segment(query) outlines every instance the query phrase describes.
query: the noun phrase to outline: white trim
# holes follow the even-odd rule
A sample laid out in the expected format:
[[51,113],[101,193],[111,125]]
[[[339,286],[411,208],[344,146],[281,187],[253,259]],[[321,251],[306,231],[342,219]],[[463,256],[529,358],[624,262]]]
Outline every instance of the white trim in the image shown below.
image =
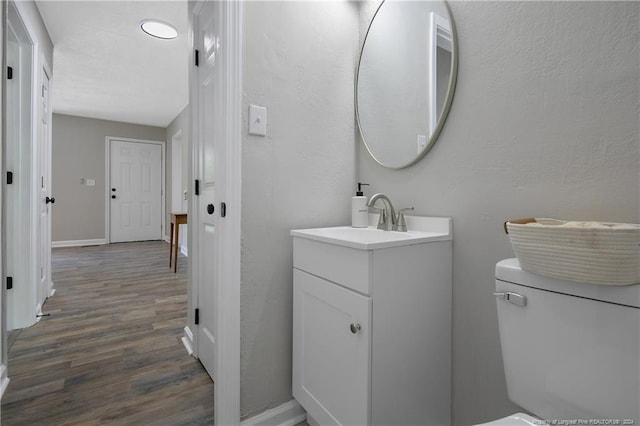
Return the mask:
[[[179,247],[181,255],[182,254],[186,257],[188,257],[188,245],[180,245]],[[168,236],[164,236],[161,240],[167,243],[170,243],[170,240]]]
[[193,354],[193,334],[190,329],[189,326],[185,326],[184,329],[184,335],[181,339],[182,342],[186,349],[188,354],[191,355]]
[[307,414],[303,407],[294,399],[293,399],[288,402],[250,418],[241,423],[242,426],[293,426],[307,419]]
[[[51,95],[53,92],[53,72],[44,55],[42,55],[42,69],[49,80],[49,90],[47,102],[47,143],[47,186],[49,189],[49,194],[53,196],[52,192],[53,172],[53,112]],[[53,269],[51,265],[51,240],[53,233],[53,224],[52,226],[53,213],[50,208],[47,215],[48,225],[48,234],[44,242],[40,235],[40,244],[49,244],[47,260],[47,281],[46,286],[43,290],[45,299],[52,296],[55,291],[53,280]],[[44,79],[42,79],[41,84],[44,84]],[[40,232],[40,226],[37,231]]]
[[243,4],[239,2],[224,2],[223,7],[225,34],[228,44],[227,48],[228,56],[224,62],[226,69],[222,71],[228,78],[224,109],[227,113],[225,126],[226,148],[225,187],[226,203],[231,214],[227,215],[221,242],[225,249],[220,253],[221,277],[217,305],[218,317],[216,334],[218,338],[216,364],[218,382],[215,420],[215,424],[221,425],[240,424],[241,334],[240,330],[241,246],[241,198],[242,122],[241,112],[242,98],[242,46]]
[[[225,195],[229,213],[225,220],[225,226],[220,229],[220,240],[225,249],[217,254],[217,264],[222,266],[219,271],[219,286],[215,309],[217,317],[215,334],[217,338],[215,364],[215,425],[240,425],[240,331],[241,243],[241,196],[242,122],[241,112],[242,90],[242,36],[243,2],[220,2],[220,17],[222,37],[227,41],[226,51],[228,55],[222,63],[224,68],[220,70],[227,79],[219,102],[226,114],[224,125],[225,149],[225,178],[220,189]],[[190,100],[192,121],[191,130],[191,172],[193,179],[198,179],[199,142],[198,119],[201,113],[198,109],[197,69],[191,66]],[[198,298],[197,271],[197,255],[189,256],[189,289],[192,296],[191,303],[197,303]],[[192,48],[197,45],[194,35],[205,0],[199,0],[194,6],[190,21]],[[193,224],[198,224],[197,197],[190,197],[189,216]],[[187,242],[192,248],[197,246],[196,226],[189,226],[190,234]],[[194,343],[196,354],[198,349],[197,331]]]
[[[170,206],[171,206],[169,211],[177,211],[182,212],[186,211],[186,201],[183,195],[183,190],[184,184],[183,180],[184,172],[183,167],[185,162],[184,153],[183,128],[180,128],[171,138],[171,146],[172,150],[171,155],[171,164],[172,170],[171,177],[167,176],[168,181],[170,178],[172,190],[171,197],[169,201]],[[175,183],[174,176],[176,173],[176,164],[179,164],[180,170],[180,175],[179,179],[180,183],[180,188],[174,188]],[[177,210],[174,206],[174,200],[179,193],[180,206]],[[177,152],[176,148],[179,144],[180,160],[178,163],[174,154]]]
[[[4,18],[8,32],[3,37],[8,38],[10,31],[17,37],[20,51],[19,70],[20,76],[17,80],[20,102],[18,125],[13,131],[13,139],[6,137],[11,126],[5,124],[5,131],[3,171],[13,169],[15,182],[11,189],[5,187],[3,221],[3,278],[10,274],[16,282],[28,283],[26,285],[15,287],[11,294],[4,293],[3,313],[6,309],[4,328],[11,329],[27,327],[35,323],[35,311],[39,278],[38,257],[38,235],[39,201],[37,148],[39,92],[38,88],[39,60],[37,40],[38,32],[30,9],[25,9],[24,3],[17,1],[8,1],[4,10],[7,14]],[[4,86],[3,101],[8,95],[8,86]],[[11,146],[11,156],[6,154]],[[8,229],[12,230],[13,235],[9,235]],[[11,251],[7,250],[8,243],[11,247]],[[17,144],[18,140],[27,142]],[[9,52],[3,52],[6,57]]]
[[90,246],[103,245],[107,244],[107,239],[88,239],[86,240],[78,240],[56,241],[52,241],[51,246],[53,248],[65,247],[69,247]]
[[148,140],[109,136],[105,136],[105,141],[105,227],[105,241],[110,242],[110,166],[110,143],[115,140],[125,142],[154,144],[161,145],[162,154],[161,159],[161,238],[165,234],[166,226],[166,141],[160,140]]
[[[205,3],[201,2],[195,5],[189,16],[190,65],[189,72],[189,99],[190,111],[188,124],[190,129],[189,135],[190,139],[188,146],[188,186],[189,196],[187,200],[187,210],[189,223],[197,223],[199,219],[198,215],[197,200],[195,193],[195,181],[198,177],[198,165],[199,153],[197,139],[198,135],[197,128],[197,103],[199,94],[197,80],[197,69],[195,65],[195,34],[197,22],[197,15]],[[192,256],[187,259],[188,301],[187,326],[194,332],[191,343],[194,353],[194,357],[198,358],[199,344],[198,340],[199,326],[195,324],[195,310],[198,305],[198,295],[197,274],[198,266],[196,256]],[[187,244],[193,249],[196,238],[193,226],[187,226]],[[218,399],[214,394],[214,401]]]
[[6,365],[2,364],[1,366],[0,364],[0,400],[7,388],[10,381],[7,374],[7,369]]

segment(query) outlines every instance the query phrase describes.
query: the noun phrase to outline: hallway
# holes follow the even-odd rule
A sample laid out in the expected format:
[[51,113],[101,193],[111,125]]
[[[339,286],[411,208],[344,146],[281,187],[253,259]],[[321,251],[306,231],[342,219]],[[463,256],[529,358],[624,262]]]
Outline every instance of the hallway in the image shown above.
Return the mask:
[[142,242],[71,248],[60,248],[52,250],[52,267],[56,293],[46,303],[43,309],[45,315],[39,323],[20,332],[9,348],[9,376],[11,381],[2,402],[2,425],[119,424],[213,424],[213,384],[199,362],[187,354],[180,340],[186,321],[187,292],[186,259],[180,257],[178,273],[174,275],[168,264],[168,244],[160,242]]

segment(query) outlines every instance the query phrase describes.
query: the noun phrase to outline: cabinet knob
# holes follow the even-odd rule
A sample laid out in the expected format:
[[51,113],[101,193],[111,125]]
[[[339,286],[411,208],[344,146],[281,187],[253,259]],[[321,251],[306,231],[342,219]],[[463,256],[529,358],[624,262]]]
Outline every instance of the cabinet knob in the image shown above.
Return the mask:
[[361,325],[360,324],[356,324],[352,323],[350,325],[350,330],[353,334],[357,334],[361,329]]

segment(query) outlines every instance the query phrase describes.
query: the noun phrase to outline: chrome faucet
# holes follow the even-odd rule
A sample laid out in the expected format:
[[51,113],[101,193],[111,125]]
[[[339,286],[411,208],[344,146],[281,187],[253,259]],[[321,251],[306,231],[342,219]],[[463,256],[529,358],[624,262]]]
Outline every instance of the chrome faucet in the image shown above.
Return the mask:
[[[379,222],[377,227],[378,229],[406,232],[407,228],[403,212],[407,210],[413,210],[413,207],[401,209],[397,215],[393,206],[389,198],[385,195],[381,193],[377,193],[370,198],[366,206],[380,210]],[[375,207],[375,203],[379,200],[383,200],[384,208]]]
[[396,215],[395,210],[389,198],[385,195],[381,193],[377,193],[370,198],[368,202],[368,207],[375,207],[376,202],[381,199],[384,205],[384,208],[380,209],[380,217],[379,222],[377,228],[385,230],[397,230],[397,219]]

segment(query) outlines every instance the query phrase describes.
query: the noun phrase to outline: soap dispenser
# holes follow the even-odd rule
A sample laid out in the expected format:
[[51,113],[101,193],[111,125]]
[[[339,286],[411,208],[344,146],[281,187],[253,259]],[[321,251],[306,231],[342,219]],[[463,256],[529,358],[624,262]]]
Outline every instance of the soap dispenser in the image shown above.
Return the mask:
[[368,225],[368,214],[367,197],[363,195],[362,186],[370,186],[367,184],[362,183],[358,182],[358,189],[356,193],[356,196],[352,197],[352,227],[357,228],[366,228]]

